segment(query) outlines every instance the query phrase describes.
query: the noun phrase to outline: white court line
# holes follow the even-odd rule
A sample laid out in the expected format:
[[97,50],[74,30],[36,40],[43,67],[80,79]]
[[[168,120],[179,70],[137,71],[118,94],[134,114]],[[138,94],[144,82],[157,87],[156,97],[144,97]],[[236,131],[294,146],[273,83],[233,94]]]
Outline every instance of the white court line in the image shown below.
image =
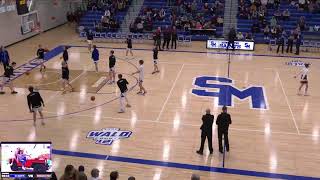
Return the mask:
[[[287,132],[275,131],[271,131],[270,134],[274,134],[290,135],[305,136],[316,137],[320,137],[320,135],[305,134],[301,133],[301,134]],[[229,130],[239,131],[246,132],[255,132],[264,134],[268,134],[270,133],[267,133],[263,130],[244,129],[236,128],[229,128]],[[151,120],[142,120],[138,119],[137,122],[144,122],[161,124],[174,125],[174,123],[168,122],[159,121]],[[112,119],[122,121],[130,121],[133,119],[129,118],[122,118],[105,116],[101,116],[102,119]],[[94,116],[86,115],[74,114],[70,116],[81,117],[87,117],[94,118]],[[179,125],[185,126],[200,127],[200,124],[181,124]],[[48,111],[42,111],[45,113],[52,114],[56,114],[56,113]]]
[[173,84],[165,101],[157,118],[156,121],[160,121],[159,120],[165,108],[165,105],[166,107],[168,101],[172,94],[174,88],[177,82],[177,80],[178,80],[185,65],[183,64],[181,67],[180,71],[179,71]]
[[298,133],[299,135],[300,133],[300,132],[296,122],[296,120],[293,113],[292,109],[287,96],[283,86],[283,84],[278,71],[276,71],[277,76],[279,80],[282,90],[286,100],[286,102],[289,108],[292,118],[293,121],[296,129]]
[[[50,104],[48,103],[55,99],[56,96],[62,92],[58,91],[50,97],[45,103],[46,104]],[[84,71],[72,80],[71,79],[70,84],[81,77],[83,75],[88,71],[84,70],[82,70]]]

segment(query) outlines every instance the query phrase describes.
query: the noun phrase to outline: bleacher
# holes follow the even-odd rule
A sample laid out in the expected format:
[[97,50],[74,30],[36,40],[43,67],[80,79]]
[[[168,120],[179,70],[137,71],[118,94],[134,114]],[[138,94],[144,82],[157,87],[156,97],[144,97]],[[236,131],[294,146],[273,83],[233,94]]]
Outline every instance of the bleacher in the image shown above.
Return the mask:
[[[80,20],[79,26],[82,26],[86,28],[87,29],[94,30],[94,28],[95,22],[99,22],[101,21],[101,17],[103,16],[105,12],[103,11],[94,11],[90,10],[92,11],[87,11],[86,13]],[[115,16],[115,19],[118,23],[123,21],[125,17],[127,11],[126,10],[124,11],[118,11]]]
[[[307,28],[303,31],[301,32],[303,37],[308,36],[320,36],[320,32],[310,32],[309,29],[310,26],[313,27],[316,25],[320,25],[320,14],[315,14],[307,12],[302,12],[297,9],[297,7],[294,7],[282,1],[279,8],[281,12],[281,15],[283,11],[287,9],[290,11],[290,19],[288,20],[280,20],[279,19],[278,24],[282,26],[287,33],[287,34],[292,30],[293,30],[297,27],[297,23],[300,17],[303,16],[305,17],[306,23]],[[255,20],[249,19],[244,19],[238,18],[238,22],[237,31],[240,32],[247,33],[245,32],[251,33],[251,27],[254,21]],[[264,39],[263,29],[262,27],[260,33],[254,33],[254,39],[256,43],[269,43],[269,40]],[[266,20],[268,24],[270,23],[270,19],[273,17],[274,13],[277,10],[273,9],[268,9],[267,13],[265,17]]]
[[[160,0],[156,1],[152,0],[145,0],[141,9],[139,15],[143,15],[143,11],[146,7],[159,10],[162,8],[165,10],[166,14],[165,18],[162,20],[157,20],[153,21],[153,31],[157,29],[157,27],[165,27],[166,25],[171,26],[171,23],[170,16],[173,8],[177,8],[179,7],[167,6],[167,1],[165,0]],[[191,35],[190,33],[190,31],[178,30],[178,34],[184,36],[188,36],[190,34],[192,38],[192,40],[207,40],[209,37],[207,35]],[[204,5],[203,1],[201,3],[197,1],[197,12],[202,12],[202,9]],[[222,36],[223,27],[216,27],[216,32],[217,36]],[[212,16],[207,15],[203,17],[206,19],[204,20],[208,20],[212,18]],[[215,1],[216,0],[208,0],[207,2],[212,5]],[[192,0],[186,0],[185,2],[191,3],[194,1]],[[222,17],[223,17],[223,14],[217,14]],[[176,15],[179,16],[179,15],[180,14]]]

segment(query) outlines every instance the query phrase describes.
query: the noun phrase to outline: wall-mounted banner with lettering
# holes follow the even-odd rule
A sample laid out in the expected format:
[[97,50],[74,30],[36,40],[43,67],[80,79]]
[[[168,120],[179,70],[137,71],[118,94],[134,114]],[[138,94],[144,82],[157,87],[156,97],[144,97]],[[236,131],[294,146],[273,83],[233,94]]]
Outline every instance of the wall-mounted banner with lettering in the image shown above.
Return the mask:
[[[227,47],[228,41],[226,40],[222,40],[216,39],[218,40],[207,40],[207,48],[210,49],[226,49]],[[254,45],[256,44],[252,41],[235,41],[235,49],[239,50],[243,50],[252,51],[254,50]],[[232,49],[230,46],[229,49]]]

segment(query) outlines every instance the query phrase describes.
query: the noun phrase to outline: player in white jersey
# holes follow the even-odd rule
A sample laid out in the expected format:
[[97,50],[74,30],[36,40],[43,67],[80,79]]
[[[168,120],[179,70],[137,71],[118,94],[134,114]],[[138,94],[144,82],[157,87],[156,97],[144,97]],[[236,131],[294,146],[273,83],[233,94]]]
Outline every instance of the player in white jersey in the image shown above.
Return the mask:
[[305,94],[303,95],[307,96],[308,94],[307,95],[308,87],[308,78],[309,68],[310,64],[306,63],[304,64],[304,68],[299,72],[297,76],[294,76],[295,79],[296,77],[300,76],[300,86],[298,90],[298,95],[302,95],[301,94],[300,92],[302,88],[305,84]]
[[139,63],[140,67],[139,65],[138,71],[137,71],[131,75],[133,75],[139,73],[139,85],[140,89],[138,93],[137,94],[145,95],[147,92],[143,86],[144,76],[144,65],[143,67],[144,62],[143,60],[139,60]]

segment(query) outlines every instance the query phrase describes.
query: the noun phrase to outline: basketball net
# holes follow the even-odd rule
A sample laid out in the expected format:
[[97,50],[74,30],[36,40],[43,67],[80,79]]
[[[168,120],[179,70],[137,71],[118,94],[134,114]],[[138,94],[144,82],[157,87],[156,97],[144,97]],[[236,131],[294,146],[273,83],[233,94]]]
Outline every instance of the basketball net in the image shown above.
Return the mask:
[[37,22],[32,31],[37,33],[41,33],[40,24],[40,22]]

